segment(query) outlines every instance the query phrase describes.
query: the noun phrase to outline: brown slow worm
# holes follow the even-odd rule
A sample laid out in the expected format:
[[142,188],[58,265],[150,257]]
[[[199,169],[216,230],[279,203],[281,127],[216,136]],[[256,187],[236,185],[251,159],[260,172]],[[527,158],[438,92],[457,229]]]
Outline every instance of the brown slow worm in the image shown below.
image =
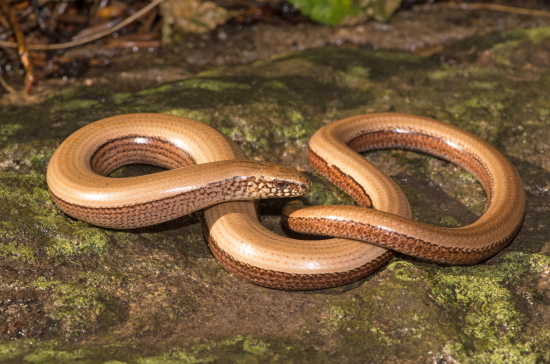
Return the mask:
[[[132,114],[113,117],[93,123],[79,130],[65,141],[54,154],[48,167],[47,182],[53,199],[59,207],[70,215],[97,225],[116,228],[129,228],[158,223],[212,204],[204,213],[208,240],[212,252],[225,267],[236,274],[258,284],[274,288],[293,289],[313,289],[337,286],[358,280],[384,265],[393,256],[387,249],[350,239],[296,240],[274,234],[259,223],[253,202],[245,201],[219,203],[237,194],[239,198],[283,197],[303,194],[309,186],[309,181],[292,169],[262,162],[244,161],[244,154],[234,143],[207,125],[184,118],[158,114]],[[389,178],[378,172],[356,153],[352,173],[348,173],[345,166],[330,167],[342,161],[341,154],[350,154],[345,147],[329,145],[325,160],[320,154],[316,167],[328,166],[335,181],[362,205],[405,217],[410,222],[410,208],[404,195]],[[129,179],[114,179],[103,176],[120,166],[133,163],[147,163],[175,170]],[[270,192],[265,195],[249,195],[242,183],[235,184],[235,178],[224,174],[226,168],[250,173],[245,186],[252,184],[251,191],[255,191],[270,178]],[[513,201],[523,208],[524,198],[517,172],[511,167],[515,187]],[[181,182],[188,177],[183,171],[193,166],[204,179],[186,179],[195,187],[190,195],[185,196],[189,188]],[[484,177],[496,177],[481,173],[459,160],[460,164],[473,171],[485,187],[495,187]],[[425,119],[411,116],[389,114],[385,118],[408,119],[421,128]],[[489,206],[484,218],[502,192],[497,181],[497,190],[489,190]],[[356,137],[346,141],[359,150],[365,133],[356,130]],[[475,138],[475,149],[484,163],[486,144]],[[380,179],[377,184],[361,175],[375,173]],[[516,213],[516,225],[511,234],[518,229],[523,211]],[[454,135],[444,135],[443,143],[454,143]],[[416,144],[424,140],[411,132],[398,132],[413,135]],[[161,193],[156,192],[160,186],[170,186]],[[493,224],[499,230],[502,219]],[[221,162],[212,166],[202,163]],[[386,133],[378,133],[383,140]],[[497,151],[501,159],[508,163]]]
[[[371,114],[344,119],[321,128],[312,137],[309,144],[309,156],[313,166],[329,179],[356,198],[370,198],[375,209],[369,209],[353,206],[328,206],[302,207],[297,203],[289,205],[284,212],[286,224],[294,230],[309,234],[334,236],[358,239],[409,255],[438,263],[470,264],[485,260],[503,248],[517,233],[522,223],[525,209],[525,197],[523,185],[516,169],[497,149],[475,136],[454,126],[429,118],[403,114]],[[400,214],[393,214],[386,210],[387,203],[401,199],[400,193],[393,196],[395,184],[357,153],[383,148],[396,148],[417,151],[445,159],[462,167],[473,174],[484,188],[488,200],[484,214],[475,222],[467,226],[456,228],[445,228],[414,221],[409,218],[407,210]]]

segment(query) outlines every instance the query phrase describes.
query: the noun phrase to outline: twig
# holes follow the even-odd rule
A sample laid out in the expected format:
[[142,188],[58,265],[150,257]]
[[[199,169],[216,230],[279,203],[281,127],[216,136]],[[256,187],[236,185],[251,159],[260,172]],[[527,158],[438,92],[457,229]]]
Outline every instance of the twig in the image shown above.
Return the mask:
[[111,21],[97,25],[92,26],[82,30],[76,34],[72,37],[72,41],[75,41],[83,39],[87,39],[102,31],[107,30],[111,30],[118,24],[122,21],[118,18]]
[[544,17],[550,17],[550,11],[542,10],[538,10],[514,7],[503,5],[498,4],[482,3],[459,3],[449,2],[447,3],[441,3],[426,5],[420,5],[414,8],[425,9],[432,9],[435,7],[440,7],[456,9],[471,10],[488,10],[511,13],[519,14],[524,15]]
[[20,92],[16,90],[7,83],[3,77],[1,71],[0,73],[0,83],[9,93],[14,94],[18,96],[22,96],[21,92]]
[[[84,38],[63,43],[55,44],[27,44],[27,48],[31,50],[53,50],[69,48],[84,44],[95,40],[117,31],[140,17],[161,3],[166,0],[153,0],[153,1],[112,28],[101,31]],[[6,41],[0,41],[0,47],[13,48],[19,47],[16,42]]]
[[0,25],[2,25],[5,29],[9,29],[10,25],[9,26],[9,22],[2,13],[4,12],[4,8],[3,10],[4,5],[2,5],[2,11],[0,13]]
[[145,33],[149,31],[150,31],[151,28],[157,15],[158,15],[158,11],[154,11],[156,12],[151,12],[144,20],[139,30],[138,29],[138,33]]
[[35,78],[34,73],[34,69],[33,64],[30,58],[25,37],[20,27],[19,22],[17,18],[17,14],[12,10],[7,2],[4,2],[0,5],[2,6],[2,10],[8,17],[10,22],[17,41],[18,51],[19,57],[25,71],[24,87],[25,93],[30,93],[32,89]]

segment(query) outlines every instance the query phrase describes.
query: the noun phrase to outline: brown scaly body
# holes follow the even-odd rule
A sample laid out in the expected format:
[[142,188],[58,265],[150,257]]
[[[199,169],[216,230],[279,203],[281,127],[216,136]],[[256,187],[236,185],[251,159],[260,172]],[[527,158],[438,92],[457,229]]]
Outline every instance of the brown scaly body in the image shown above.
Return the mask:
[[[354,206],[320,206],[303,208],[299,203],[287,207],[284,213],[286,223],[291,229],[305,233],[357,239],[419,258],[441,263],[472,264],[488,258],[506,246],[520,229],[524,217],[525,197],[522,183],[515,168],[503,155],[490,145],[471,134],[455,127],[432,119],[404,114],[372,114],[345,119],[328,125],[317,132],[311,139],[309,153],[312,163],[322,174],[352,195],[363,194],[370,196],[375,209],[366,209]],[[378,198],[377,191],[384,190],[387,182],[378,178],[378,172],[366,176],[362,170],[350,161],[359,156],[357,152],[385,148],[397,148],[418,151],[445,159],[457,164],[469,171],[480,181],[486,192],[488,201],[485,213],[473,224],[458,228],[443,228],[413,221],[408,217],[387,213],[385,206],[392,201]]]
[[[132,114],[113,117],[89,125],[74,134],[56,151],[48,168],[47,182],[53,199],[68,214],[102,226],[118,228],[129,228],[162,222],[193,210],[211,205],[204,212],[207,237],[213,254],[230,271],[257,284],[281,289],[319,289],[346,284],[362,278],[383,266],[392,256],[391,252],[383,248],[351,239],[299,240],[278,236],[261,225],[252,202],[222,202],[228,200],[300,195],[309,188],[309,181],[289,168],[261,162],[244,161],[245,156],[235,144],[207,125],[180,117],[156,114]],[[517,173],[505,158],[485,143],[467,133],[433,120],[402,114],[377,114],[340,121],[321,129],[312,139],[310,149],[313,165],[352,195],[362,206],[373,206],[391,221],[403,221],[410,231],[410,207],[404,195],[394,182],[349,148],[346,143],[358,150],[371,148],[398,147],[411,136],[409,148],[429,152],[433,148],[436,155],[449,159],[472,171],[486,188],[490,202],[486,213],[478,222],[482,228],[472,230],[470,235],[460,231],[457,237],[477,246],[479,232],[491,237],[491,242],[481,249],[465,246],[454,237],[447,242],[448,235],[433,240],[392,231],[387,234],[401,244],[413,238],[423,241],[441,261],[447,262],[454,251],[464,252],[477,249],[484,254],[492,254],[519,229],[524,207],[524,193]],[[128,179],[115,179],[102,176],[121,166],[130,163],[147,163],[171,169],[165,172]],[[306,209],[294,211],[290,217],[315,233],[324,233],[318,222],[327,216],[295,216]],[[363,227],[352,219],[346,217],[333,224],[324,224],[332,231],[343,230],[365,235]],[[440,133],[435,137],[424,129],[428,125],[436,125]],[[327,207],[332,215],[340,207]],[[459,145],[458,153],[447,146]]]
[[[77,131],[58,148],[48,166],[47,181],[52,198],[60,208],[70,215],[98,225],[114,228],[130,228],[158,223],[200,207],[202,203],[213,205],[205,210],[206,234],[214,254],[227,269],[255,283],[275,288],[292,289],[313,289],[341,285],[364,277],[388,261],[391,254],[382,249],[347,239],[334,239],[314,241],[302,241],[279,236],[260,225],[253,202],[222,202],[214,199],[222,195],[222,201],[238,198],[289,197],[303,194],[309,186],[309,180],[290,168],[262,162],[246,161],[243,152],[230,140],[207,125],[181,117],[157,114],[131,114],[112,117],[91,124]],[[154,164],[171,170],[164,172],[132,178],[111,178],[103,177],[119,167],[131,163]],[[252,193],[259,189],[263,190],[262,195]]]
[[[308,190],[310,183],[306,177],[290,168],[266,162],[239,160],[238,155],[233,154],[233,147],[225,137],[206,125],[187,119],[173,116],[156,114],[131,114],[118,116],[95,122],[77,131],[64,141],[52,156],[47,173],[48,188],[55,203],[70,216],[104,227],[126,229],[161,223],[222,202],[266,198],[300,196]],[[129,178],[112,178],[104,177],[122,165],[141,163],[159,166],[170,170],[148,175]],[[205,158],[199,153],[205,145],[203,138],[222,144],[218,149],[224,151]]]

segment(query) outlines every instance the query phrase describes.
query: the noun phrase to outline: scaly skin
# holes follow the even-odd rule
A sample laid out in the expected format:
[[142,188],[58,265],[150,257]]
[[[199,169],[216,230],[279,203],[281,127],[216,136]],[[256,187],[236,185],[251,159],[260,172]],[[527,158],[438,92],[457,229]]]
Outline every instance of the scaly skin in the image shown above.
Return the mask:
[[[117,116],[92,123],[74,133],[61,144],[52,157],[47,170],[47,183],[53,200],[68,215],[102,227],[126,229],[161,223],[222,202],[266,198],[300,196],[309,189],[310,183],[307,177],[289,167],[266,162],[239,160],[233,153],[233,148],[227,139],[209,126],[187,119],[173,116],[156,114],[134,114]],[[110,178],[105,176],[121,166],[135,163],[150,164],[170,169],[162,172],[131,178]],[[205,151],[205,144],[221,143],[216,150]]]
[[[276,183],[284,176],[285,187],[298,186],[292,191],[279,188],[270,189],[285,196],[304,194],[310,182],[301,175],[285,167],[245,161],[244,153],[230,140],[207,125],[180,117],[157,114],[132,114],[112,117],[89,125],[69,137],[54,154],[48,168],[47,179],[52,198],[68,214],[102,226],[117,228],[129,228],[161,222],[199,207],[194,197],[185,199],[181,192],[187,193],[181,179],[187,179],[187,184],[205,186],[215,180],[211,186],[218,191],[218,183],[226,183],[225,164],[229,170],[236,161],[263,182],[271,175]],[[352,282],[362,278],[383,266],[393,256],[387,250],[350,239],[335,239],[302,241],[279,236],[262,226],[258,219],[253,202],[242,201],[220,203],[205,209],[205,233],[213,253],[227,269],[244,278],[264,286],[283,289],[312,289],[332,287]],[[115,179],[102,176],[123,165],[132,163],[147,163],[175,170],[135,178]],[[209,178],[196,181],[196,176],[183,171],[193,167]],[[229,189],[229,193],[239,193],[240,185]],[[397,212],[409,207],[404,198],[405,207],[397,205]],[[190,193],[202,196],[205,191],[200,189]],[[367,205],[371,202],[358,199],[360,203]],[[206,166],[212,162],[221,164]]]
[[[130,228],[158,223],[204,207],[206,233],[212,252],[227,269],[252,282],[269,287],[285,289],[319,289],[346,284],[362,278],[383,266],[393,254],[386,249],[351,239],[299,240],[278,236],[261,225],[252,202],[222,202],[243,199],[296,196],[306,192],[310,180],[289,168],[263,162],[246,161],[243,153],[234,143],[207,125],[183,118],[157,114],[134,114],[112,117],[92,124],[76,132],[56,151],[48,168],[47,181],[53,199],[68,214],[102,226],[117,228]],[[429,251],[428,255],[417,255],[429,259],[433,256],[443,262],[466,262],[463,257],[470,255],[473,262],[492,254],[506,244],[520,227],[524,211],[525,197],[517,172],[500,153],[483,141],[459,129],[430,119],[400,114],[377,114],[344,120],[327,126],[314,135],[310,144],[310,157],[314,166],[353,196],[362,205],[377,208],[369,211],[397,226],[392,228],[369,221],[349,219],[351,215],[364,215],[364,211],[346,210],[342,218],[327,220],[327,215],[335,216],[340,207],[321,207],[321,214],[295,215],[308,209],[296,210],[287,218],[313,233],[344,231],[343,235],[371,239],[378,231],[383,239],[377,243],[396,249],[413,244],[415,251]],[[486,213],[475,224],[457,230],[431,227],[427,230],[430,236],[409,234],[405,238],[399,228],[404,227],[406,233],[422,231],[412,220],[408,201],[396,184],[345,144],[356,150],[399,147],[423,151],[453,161],[474,173],[487,191],[489,202]],[[131,163],[146,163],[168,168],[169,171],[133,178],[112,179],[103,176],[120,166]]]
[[[372,202],[374,209],[367,209],[354,206],[320,206],[303,208],[295,202],[284,210],[286,224],[293,230],[309,234],[353,238],[426,260],[442,263],[471,264],[487,259],[509,243],[521,227],[525,209],[525,195],[520,177],[513,165],[495,148],[473,135],[456,127],[428,118],[404,114],[371,114],[344,119],[319,129],[310,140],[309,149],[310,160],[316,169],[353,196],[366,195]],[[445,228],[412,221],[406,210],[399,214],[389,214],[386,207],[402,196],[393,190],[394,183],[356,152],[385,148],[397,148],[418,151],[445,159],[461,166],[472,173],[480,181],[486,192],[488,201],[485,213],[473,224],[458,228]]]

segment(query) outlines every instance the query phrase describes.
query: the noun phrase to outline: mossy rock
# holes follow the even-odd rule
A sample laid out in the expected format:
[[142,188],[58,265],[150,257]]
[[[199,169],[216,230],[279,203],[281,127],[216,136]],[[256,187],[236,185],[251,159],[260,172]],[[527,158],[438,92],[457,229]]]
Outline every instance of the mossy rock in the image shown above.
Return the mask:
[[[248,65],[219,68],[141,92],[119,94],[92,87],[67,89],[34,106],[5,106],[0,109],[0,308],[0,362],[60,363],[351,362],[415,363],[422,362],[500,363],[550,363],[550,285],[550,237],[548,232],[550,111],[549,107],[550,71],[536,63],[542,54],[549,60],[549,29],[532,29],[468,40],[468,49],[479,45],[484,57],[466,57],[453,68],[438,58],[425,58],[399,52],[329,47],[286,54]],[[75,130],[95,120],[112,115],[136,112],[159,112],[190,117],[212,125],[237,141],[250,157],[291,165],[309,174],[316,184],[306,203],[351,203],[348,198],[313,172],[306,158],[306,143],[313,132],[326,123],[354,114],[395,111],[431,116],[469,130],[496,146],[513,161],[523,178],[527,194],[527,212],[522,230],[510,245],[487,262],[476,266],[446,267],[399,256],[373,276],[345,287],[309,292],[288,292],[257,287],[226,272],[210,253],[202,235],[198,213],[158,226],[130,231],[102,230],[63,215],[50,200],[44,176],[49,158],[59,143]],[[394,177],[412,202],[415,219],[455,227],[469,223],[482,213],[486,200],[482,189],[469,173],[441,160],[402,151],[369,152],[368,157]],[[283,234],[277,215],[282,201],[270,201],[259,204],[266,226]],[[538,52],[531,62],[529,52]]]

